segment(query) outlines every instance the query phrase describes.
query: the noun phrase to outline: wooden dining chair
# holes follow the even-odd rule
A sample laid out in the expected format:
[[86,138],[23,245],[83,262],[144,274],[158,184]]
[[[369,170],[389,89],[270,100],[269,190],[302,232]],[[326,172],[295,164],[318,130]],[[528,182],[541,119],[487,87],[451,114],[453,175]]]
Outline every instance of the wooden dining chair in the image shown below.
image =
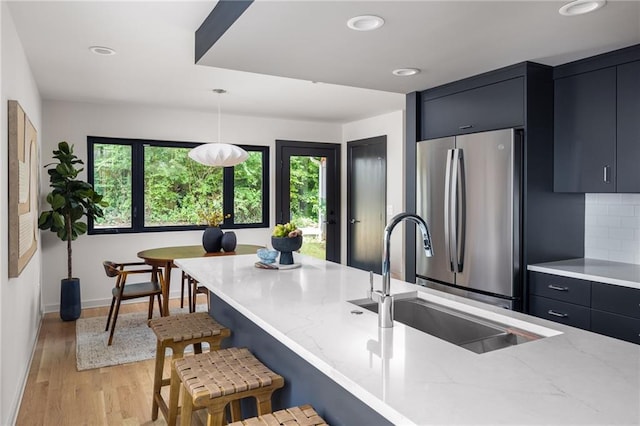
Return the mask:
[[[116,278],[115,286],[112,290],[112,300],[107,320],[105,331],[110,330],[108,345],[112,344],[114,332],[120,307],[121,301],[126,300],[144,297],[149,297],[148,319],[152,319],[154,300],[154,296],[157,297],[159,310],[161,316],[163,315],[161,299],[163,276],[159,268],[129,269],[128,268],[135,266],[147,265],[143,262],[116,263],[111,261],[104,261],[103,264],[107,276]],[[150,274],[150,281],[143,282],[127,283],[128,276],[135,274]]]
[[182,270],[181,303],[181,308],[183,308],[184,296],[184,290],[186,285],[188,292],[188,304],[189,312],[192,313],[196,311],[196,307],[197,297],[198,294],[205,294],[207,298],[207,306],[211,305],[210,304],[209,291],[205,286],[199,286],[199,282],[193,278],[188,274]]

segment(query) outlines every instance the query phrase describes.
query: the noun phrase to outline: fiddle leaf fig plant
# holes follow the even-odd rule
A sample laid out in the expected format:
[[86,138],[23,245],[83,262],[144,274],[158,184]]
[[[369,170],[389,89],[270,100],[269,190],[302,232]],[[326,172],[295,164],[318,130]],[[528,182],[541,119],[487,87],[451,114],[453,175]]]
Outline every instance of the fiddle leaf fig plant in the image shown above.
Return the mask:
[[57,234],[58,238],[67,242],[67,263],[68,279],[72,279],[72,249],[71,242],[87,231],[87,224],[80,220],[85,216],[94,220],[103,217],[103,208],[109,205],[103,200],[103,196],[95,191],[92,185],[84,181],[77,179],[78,174],[85,169],[76,167],[85,163],[73,153],[73,146],[62,140],[58,145],[58,149],[53,151],[53,156],[58,162],[45,165],[48,170],[52,191],[47,195],[46,200],[51,209],[40,214],[37,226],[44,231],[48,229]]

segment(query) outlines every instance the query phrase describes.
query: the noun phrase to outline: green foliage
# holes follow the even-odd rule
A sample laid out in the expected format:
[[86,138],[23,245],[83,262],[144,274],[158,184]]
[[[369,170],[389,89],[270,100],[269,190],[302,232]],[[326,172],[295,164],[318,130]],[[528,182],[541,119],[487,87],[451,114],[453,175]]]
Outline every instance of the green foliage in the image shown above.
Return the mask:
[[[144,214],[145,226],[181,225],[204,224],[203,217],[222,212],[223,202],[223,168],[205,166],[192,161],[187,155],[190,148],[173,147],[149,145],[144,147]],[[132,202],[132,154],[130,145],[104,144],[94,144],[94,179],[96,191],[102,193],[109,205],[105,210],[104,217],[96,221],[96,227],[130,227]],[[319,176],[322,158],[302,156],[291,158],[291,218],[300,226],[318,226],[318,213],[324,210],[324,199],[319,198]],[[232,215],[235,224],[261,223],[262,219],[263,193],[263,175],[262,152],[249,151],[249,159],[233,168],[234,190],[233,211],[223,213]]]
[[291,219],[304,226],[312,224],[317,224],[320,210],[323,206],[323,201],[319,196],[319,173],[321,162],[321,157],[296,156],[291,158],[290,165],[290,203]]
[[[205,166],[191,160],[187,155],[190,148],[182,148],[159,146],[144,146],[144,178],[145,226],[206,224],[204,218],[223,213],[223,168]],[[131,180],[132,158],[130,145],[94,144],[94,179],[96,190],[100,189],[109,205],[103,218],[96,223],[97,227],[131,227],[131,194],[133,189]],[[246,161],[234,167],[234,220],[236,224],[261,222],[263,201],[262,192],[262,152],[250,151]],[[224,217],[229,217],[230,211]]]
[[[47,195],[46,200],[52,209],[42,212],[38,221],[38,227],[43,230],[51,230],[63,241],[67,241],[68,261],[68,278],[72,279],[72,262],[71,241],[88,231],[86,223],[80,221],[83,216],[94,219],[104,216],[103,209],[107,204],[102,197],[89,183],[76,179],[78,174],[84,169],[75,166],[83,163],[73,152],[73,146],[63,141],[58,144],[58,149],[53,151],[53,158],[59,162],[45,165],[48,170],[52,192]],[[53,169],[48,167],[56,165]]]

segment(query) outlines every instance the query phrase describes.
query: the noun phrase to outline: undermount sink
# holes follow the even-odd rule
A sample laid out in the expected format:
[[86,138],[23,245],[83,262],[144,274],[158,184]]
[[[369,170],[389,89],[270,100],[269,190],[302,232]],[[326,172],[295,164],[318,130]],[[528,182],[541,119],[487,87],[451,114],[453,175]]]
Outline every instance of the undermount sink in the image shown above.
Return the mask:
[[[394,320],[421,331],[479,354],[523,343],[545,337],[541,335],[464,312],[426,300],[420,297],[418,291],[394,296]],[[358,299],[349,302],[368,310],[377,313],[378,303],[370,299]]]

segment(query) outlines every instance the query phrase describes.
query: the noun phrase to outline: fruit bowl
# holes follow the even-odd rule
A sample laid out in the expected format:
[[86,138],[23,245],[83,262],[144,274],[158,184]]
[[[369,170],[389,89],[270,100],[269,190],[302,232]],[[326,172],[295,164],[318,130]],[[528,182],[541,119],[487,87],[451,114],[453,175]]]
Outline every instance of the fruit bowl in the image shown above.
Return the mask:
[[264,248],[261,248],[257,250],[257,254],[260,259],[263,263],[269,264],[274,262],[278,255],[278,251]]
[[295,237],[276,237],[272,236],[271,241],[273,248],[281,252],[280,259],[279,263],[283,265],[289,265],[294,263],[292,252],[300,249],[302,245],[303,239],[302,235],[299,235]]

